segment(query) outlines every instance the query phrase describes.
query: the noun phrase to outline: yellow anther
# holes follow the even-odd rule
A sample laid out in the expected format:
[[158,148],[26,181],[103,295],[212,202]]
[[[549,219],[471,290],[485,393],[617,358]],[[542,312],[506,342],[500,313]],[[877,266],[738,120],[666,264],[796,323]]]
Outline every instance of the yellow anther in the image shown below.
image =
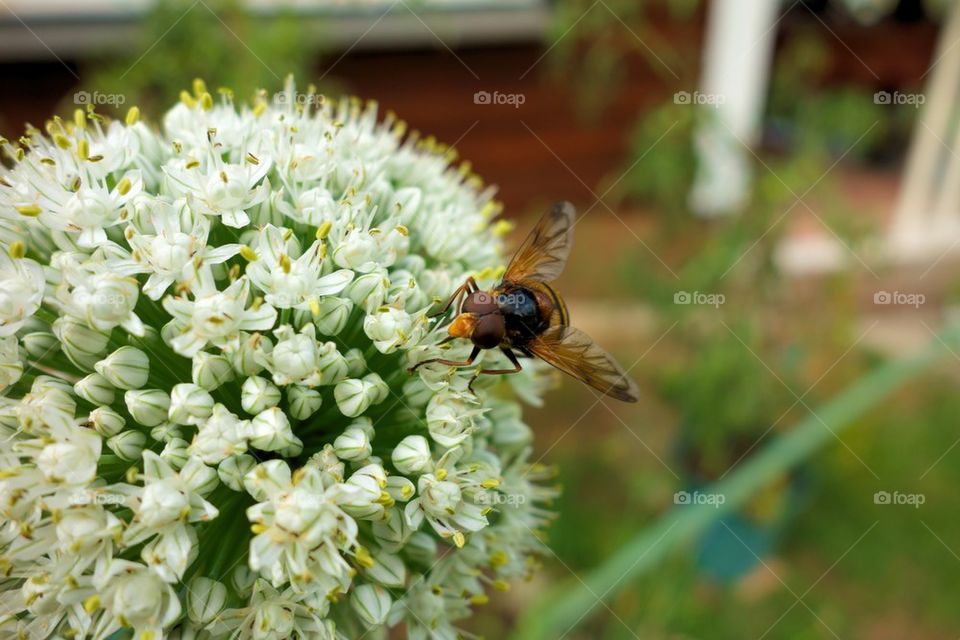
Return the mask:
[[242,245],[239,252],[242,257],[249,262],[253,262],[258,260],[258,255],[252,248],[247,245]]
[[515,227],[514,223],[508,220],[502,219],[495,222],[492,228],[493,235],[497,237],[503,237],[512,231]]
[[326,238],[329,234],[332,228],[332,224],[330,221],[326,221],[319,225],[315,234],[317,240],[322,240]]
[[199,101],[201,106],[204,111],[210,111],[213,107],[213,99],[210,94],[205,92],[200,97]]
[[504,580],[498,579],[493,582],[493,587],[498,590],[505,592],[510,590],[510,584]]
[[9,256],[14,259],[19,259],[24,257],[26,252],[25,244],[21,241],[17,240],[10,244],[8,251]]
[[101,601],[99,595],[93,595],[84,600],[83,605],[84,610],[89,614],[91,614],[101,607]]
[[355,557],[358,563],[362,566],[369,569],[376,565],[374,560],[366,548],[362,546],[357,546],[355,553]]
[[453,541],[457,548],[462,548],[465,544],[466,541],[463,532],[457,531],[453,536]]
[[17,211],[22,215],[28,217],[35,217],[39,216],[42,210],[39,206],[40,205],[32,204],[30,205],[26,205],[18,206]]
[[306,473],[305,469],[301,467],[294,471],[291,478],[291,481],[294,486],[298,485],[301,480],[302,480]]
[[436,470],[435,476],[439,481],[443,481],[447,478],[448,474],[447,470],[445,468],[441,468]]
[[207,92],[207,88],[204,80],[200,78],[195,78],[192,82],[192,87],[194,94],[199,99],[203,94]]
[[471,597],[470,600],[471,604],[479,606],[486,605],[489,601],[489,597],[485,594],[478,594]]
[[77,154],[80,160],[87,160],[89,157],[89,142],[84,138],[77,141]]
[[482,488],[489,489],[494,489],[500,486],[500,482],[498,479],[488,479],[484,480],[480,483]]
[[256,523],[251,526],[251,532],[256,535],[259,535],[263,533],[268,530],[268,526],[264,524],[260,523]]
[[86,115],[82,109],[76,109],[74,112],[74,122],[76,127],[83,130],[86,126]]
[[285,254],[281,254],[279,258],[279,263],[284,273],[290,273],[292,264],[290,258]]
[[117,190],[120,195],[125,195],[129,192],[132,187],[131,181],[127,178],[123,178],[117,185]]
[[132,126],[138,122],[140,118],[140,109],[136,106],[132,106],[128,111],[125,118],[125,121],[128,126]]
[[196,106],[196,100],[187,91],[183,90],[179,95],[180,101],[188,107],[192,109]]

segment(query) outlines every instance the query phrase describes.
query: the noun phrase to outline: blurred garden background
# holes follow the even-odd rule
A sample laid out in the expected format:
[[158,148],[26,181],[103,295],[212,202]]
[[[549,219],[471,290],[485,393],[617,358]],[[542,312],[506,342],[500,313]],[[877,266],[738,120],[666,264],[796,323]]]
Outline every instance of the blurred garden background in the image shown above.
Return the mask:
[[563,486],[540,572],[477,610],[465,628],[486,638],[957,638],[960,624],[953,588],[960,576],[960,446],[960,339],[951,327],[960,297],[960,11],[951,0],[205,0],[0,0],[0,133],[9,138],[88,104],[120,116],[135,103],[152,122],[197,77],[246,97],[259,87],[277,91],[288,73],[330,95],[347,93],[374,100],[419,131],[451,146],[486,183],[496,186],[516,243],[551,202],[570,199],[580,210],[574,253],[558,288],[567,297],[573,322],[614,353],[640,384],[644,396],[636,406],[607,401],[569,379],[525,415],[537,433],[537,456]]

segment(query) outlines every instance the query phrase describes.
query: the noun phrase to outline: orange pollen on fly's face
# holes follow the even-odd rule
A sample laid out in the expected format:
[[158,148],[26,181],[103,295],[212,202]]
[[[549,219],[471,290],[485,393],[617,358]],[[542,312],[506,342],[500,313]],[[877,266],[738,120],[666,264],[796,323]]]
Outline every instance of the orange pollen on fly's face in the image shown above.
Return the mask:
[[448,335],[459,338],[471,338],[478,320],[478,316],[473,313],[462,313],[455,318],[448,328]]

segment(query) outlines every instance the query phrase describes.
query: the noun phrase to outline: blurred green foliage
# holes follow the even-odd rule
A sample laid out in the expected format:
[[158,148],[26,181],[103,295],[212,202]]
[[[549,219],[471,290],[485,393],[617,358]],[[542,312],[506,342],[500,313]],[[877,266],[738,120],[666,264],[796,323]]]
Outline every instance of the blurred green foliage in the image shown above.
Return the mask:
[[306,27],[303,18],[290,13],[262,14],[253,12],[238,0],[206,0],[197,4],[191,0],[159,0],[142,19],[136,43],[126,55],[106,54],[95,60],[82,75],[86,90],[126,95],[125,105],[139,104],[145,112],[160,113],[174,102],[193,77],[204,78],[212,89],[228,86],[240,100],[250,96],[259,88],[279,90],[287,74],[294,74],[297,79],[308,79],[322,49],[322,35]]

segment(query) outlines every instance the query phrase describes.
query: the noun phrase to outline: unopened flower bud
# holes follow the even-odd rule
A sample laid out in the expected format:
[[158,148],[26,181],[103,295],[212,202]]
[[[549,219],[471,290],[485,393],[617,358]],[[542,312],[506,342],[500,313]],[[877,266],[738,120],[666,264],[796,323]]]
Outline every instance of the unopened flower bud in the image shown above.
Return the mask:
[[320,346],[318,355],[317,368],[320,372],[321,376],[321,384],[326,385],[330,385],[335,384],[345,379],[348,373],[348,366],[344,356],[340,354],[333,342],[328,342]]
[[305,420],[315,413],[322,406],[322,397],[319,391],[298,385],[292,385],[287,387],[287,396],[290,414],[294,419],[301,420]]
[[178,437],[171,437],[166,442],[166,444],[159,455],[173,467],[179,469],[183,467],[189,459],[189,455],[188,451],[189,445],[186,441]]
[[124,398],[128,411],[135,420],[142,425],[150,427],[158,425],[167,419],[170,403],[170,398],[164,391],[157,389],[131,390],[125,393]]
[[278,404],[281,398],[281,392],[274,384],[265,378],[257,376],[250,376],[244,382],[241,389],[241,406],[247,413],[258,414],[265,410]]
[[282,410],[276,407],[272,407],[263,411],[250,421],[248,429],[249,440],[251,445],[263,451],[281,451],[294,450],[298,452],[302,449],[302,442],[293,433],[286,415]]
[[347,379],[337,384],[334,390],[334,396],[341,413],[348,417],[355,417],[360,415],[380,397],[382,391],[372,380],[362,379]]
[[60,348],[60,343],[57,337],[53,333],[45,332],[33,332],[23,336],[20,340],[20,344],[30,356],[37,359],[41,359],[49,355],[57,352]]
[[196,384],[182,383],[174,386],[171,392],[170,403],[168,414],[169,420],[177,424],[192,425],[198,425],[211,415],[214,404],[212,396],[203,388]]
[[385,621],[392,605],[392,599],[388,591],[380,585],[364,584],[355,588],[351,598],[351,605],[362,621],[371,627],[382,625]]
[[256,460],[251,456],[244,454],[231,456],[225,459],[220,463],[217,470],[220,480],[227,486],[235,491],[242,491],[244,478],[257,464]]
[[429,443],[425,437],[418,435],[411,435],[405,437],[394,449],[391,456],[392,463],[402,474],[415,475],[427,472],[432,468],[432,458]]
[[390,283],[385,269],[380,268],[364,274],[354,280],[346,289],[347,296],[356,304],[364,309],[367,313],[371,313],[383,304]]
[[85,324],[67,316],[63,316],[55,321],[53,325],[53,332],[60,341],[61,348],[71,361],[83,370],[93,370],[95,365],[101,358],[109,342],[109,336],[102,332],[92,329]]
[[244,376],[256,375],[263,370],[264,355],[272,352],[273,347],[272,340],[258,333],[253,334],[241,334],[240,346],[231,355],[231,362],[233,367],[239,375]]
[[206,577],[197,576],[190,581],[187,591],[187,610],[188,616],[192,622],[203,625],[210,622],[224,609],[228,595],[226,586],[220,582]]
[[138,431],[129,430],[120,433],[108,439],[107,444],[110,449],[122,460],[129,462],[135,461],[139,458],[146,444],[146,435]]
[[347,377],[360,378],[368,369],[363,353],[359,348],[354,348],[349,350],[343,355],[347,365]]
[[353,303],[351,299],[331,296],[327,296],[318,302],[314,321],[321,335],[332,336],[338,335],[346,326],[353,308]]
[[234,378],[234,372],[230,362],[226,357],[201,351],[192,357],[192,379],[194,383],[209,391],[214,390]]
[[94,405],[111,405],[115,396],[115,389],[103,376],[98,373],[91,373],[74,384],[74,390],[79,397]]
[[142,388],[148,380],[150,367],[148,355],[135,347],[125,346],[116,350],[105,359],[95,364],[96,371],[117,388],[129,390]]
[[125,424],[124,418],[118,413],[109,407],[103,406],[95,409],[89,414],[88,420],[93,426],[97,433],[106,438],[108,438],[120,432],[123,428]]
[[335,439],[334,444],[334,449],[338,457],[344,460],[357,462],[366,459],[372,452],[370,441],[363,429],[353,426],[346,429],[342,434]]

